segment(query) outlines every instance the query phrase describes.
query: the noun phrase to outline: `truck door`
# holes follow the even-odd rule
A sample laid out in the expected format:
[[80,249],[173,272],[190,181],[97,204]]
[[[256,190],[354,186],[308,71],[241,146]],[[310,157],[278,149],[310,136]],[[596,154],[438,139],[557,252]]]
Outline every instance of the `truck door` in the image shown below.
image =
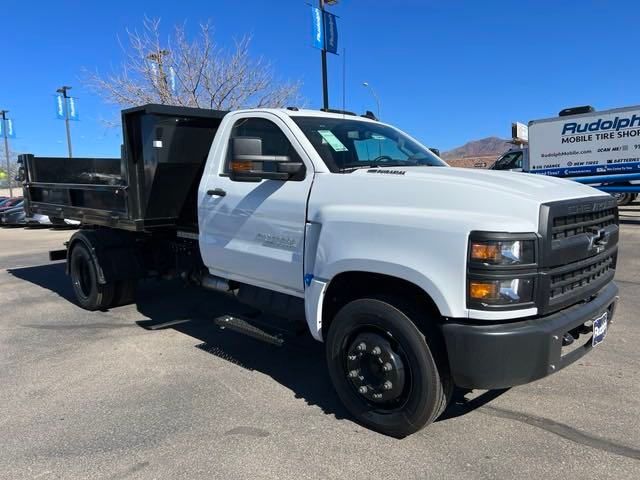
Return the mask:
[[[306,206],[314,172],[312,164],[287,125],[274,114],[253,112],[237,115],[235,121],[227,126],[228,131],[219,133],[229,140],[211,154],[217,156],[208,160],[218,168],[207,168],[200,185],[199,196],[199,240],[203,261],[212,274],[303,297],[303,255],[306,218]],[[289,180],[236,181],[230,178],[231,143],[236,136],[262,139],[262,150],[264,155],[287,156],[304,163],[304,171]]]

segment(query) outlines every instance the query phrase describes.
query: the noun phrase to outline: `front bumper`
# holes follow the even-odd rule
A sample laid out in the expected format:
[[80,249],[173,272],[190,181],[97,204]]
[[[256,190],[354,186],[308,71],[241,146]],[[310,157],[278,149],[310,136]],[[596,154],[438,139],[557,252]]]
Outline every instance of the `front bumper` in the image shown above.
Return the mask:
[[563,355],[562,348],[563,335],[605,312],[609,311],[609,322],[612,322],[617,297],[618,289],[614,282],[609,282],[591,301],[572,306],[553,314],[523,321],[495,324],[473,324],[453,320],[442,325],[442,331],[446,344],[451,373],[457,386],[464,388],[491,389],[504,388],[524,384],[547,376],[574,362],[591,350],[591,334],[581,335],[576,342],[584,344]]

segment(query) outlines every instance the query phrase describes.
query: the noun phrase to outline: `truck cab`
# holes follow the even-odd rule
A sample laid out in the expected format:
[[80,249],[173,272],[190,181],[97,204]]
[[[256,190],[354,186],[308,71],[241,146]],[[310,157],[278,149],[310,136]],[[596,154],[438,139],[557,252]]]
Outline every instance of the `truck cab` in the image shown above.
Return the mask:
[[[423,144],[395,127],[353,114],[293,109],[259,109],[223,112],[153,106],[124,111],[125,149],[120,163],[68,159],[53,173],[54,160],[25,156],[27,209],[83,222],[83,227],[54,258],[65,258],[79,304],[92,311],[132,301],[139,278],[175,276],[208,289],[225,292],[261,311],[304,325],[314,339],[324,342],[329,373],[339,397],[358,422],[383,433],[402,438],[433,422],[446,408],[454,387],[489,389],[510,387],[537,380],[568,366],[603,341],[614,312],[618,290],[613,280],[617,260],[618,214],[614,199],[590,187],[546,176],[451,168]],[[224,325],[255,334],[255,327],[241,328],[244,318]]]
[[499,157],[490,168],[492,170],[505,170],[519,172],[527,171],[528,159],[528,147],[522,148],[512,148]]

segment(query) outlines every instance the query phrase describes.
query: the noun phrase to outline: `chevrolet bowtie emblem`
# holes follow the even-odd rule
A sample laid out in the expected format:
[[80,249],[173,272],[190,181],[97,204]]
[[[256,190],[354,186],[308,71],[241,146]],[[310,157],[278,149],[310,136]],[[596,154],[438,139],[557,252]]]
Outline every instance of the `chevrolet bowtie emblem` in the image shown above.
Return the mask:
[[597,254],[598,254],[605,250],[606,246],[608,242],[608,235],[605,229],[597,229],[593,228],[591,232],[588,249],[590,251],[595,249]]

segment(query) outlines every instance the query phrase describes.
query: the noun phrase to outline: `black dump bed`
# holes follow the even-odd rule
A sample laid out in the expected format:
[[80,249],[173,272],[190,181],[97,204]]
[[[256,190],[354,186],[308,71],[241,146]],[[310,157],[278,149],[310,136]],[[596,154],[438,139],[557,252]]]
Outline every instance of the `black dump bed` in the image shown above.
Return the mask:
[[36,157],[29,154],[21,155],[19,159],[25,169],[24,187],[27,212],[82,221],[86,224],[101,225],[138,231],[178,228],[195,231],[197,227],[197,189],[214,136],[226,112],[211,110],[151,104],[122,111],[123,143],[121,158],[62,158]]

